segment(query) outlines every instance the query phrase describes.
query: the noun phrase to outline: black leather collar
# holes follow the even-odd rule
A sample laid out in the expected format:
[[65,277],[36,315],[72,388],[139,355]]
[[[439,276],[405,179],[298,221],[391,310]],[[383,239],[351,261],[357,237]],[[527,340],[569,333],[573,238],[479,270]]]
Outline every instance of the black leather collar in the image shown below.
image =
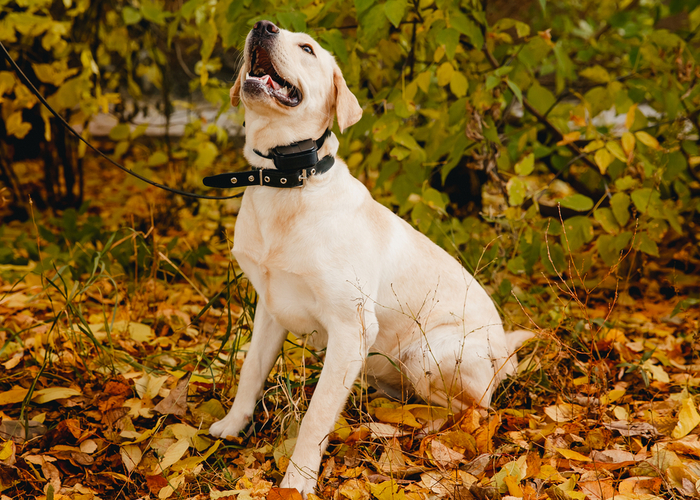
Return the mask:
[[280,188],[292,188],[304,186],[307,178],[327,172],[334,164],[334,157],[330,154],[319,160],[317,153],[331,133],[329,128],[318,141],[310,139],[284,146],[279,146],[271,150],[269,155],[265,155],[256,150],[254,152],[264,158],[273,160],[276,169],[256,169],[248,171],[227,173],[206,177],[202,180],[205,186],[219,188],[244,187],[256,185]]

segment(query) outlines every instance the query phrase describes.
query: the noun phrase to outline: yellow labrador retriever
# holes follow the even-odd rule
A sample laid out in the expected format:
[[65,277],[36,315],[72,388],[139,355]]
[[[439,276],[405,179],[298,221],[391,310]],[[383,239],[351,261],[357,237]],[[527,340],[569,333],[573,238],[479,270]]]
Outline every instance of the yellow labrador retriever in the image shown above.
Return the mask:
[[233,254],[259,294],[251,346],[242,369],[237,394],[228,416],[212,425],[209,432],[216,437],[236,436],[248,423],[288,331],[307,336],[311,345],[326,349],[325,365],[299,432],[296,446],[281,486],[298,489],[304,496],[314,491],[326,442],[353,386],[360,375],[387,394],[398,396],[416,395],[429,402],[459,410],[475,403],[488,408],[495,386],[516,368],[514,351],[531,333],[522,331],[506,334],[495,306],[479,283],[452,257],[388,209],[373,200],[365,186],[351,175],[344,161],[336,156],[339,141],[329,131],[336,115],[341,132],[361,119],[362,109],[348,88],[334,58],[307,34],[288,32],[267,21],[258,22],[247,37],[244,64],[230,94],[232,105],[245,104],[246,158],[256,170],[239,175],[224,174],[235,185],[251,185],[244,194],[235,230]]

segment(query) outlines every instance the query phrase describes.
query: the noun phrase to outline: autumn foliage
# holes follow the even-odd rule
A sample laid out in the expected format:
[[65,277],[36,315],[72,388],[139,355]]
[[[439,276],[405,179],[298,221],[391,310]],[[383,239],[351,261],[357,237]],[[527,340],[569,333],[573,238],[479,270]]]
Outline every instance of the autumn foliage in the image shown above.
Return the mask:
[[[360,380],[330,439],[317,490],[319,498],[355,499],[504,498],[597,500],[699,497],[700,493],[699,328],[700,84],[700,0],[433,1],[379,0],[189,1],[0,0],[0,40],[52,106],[97,146],[130,169],[177,188],[203,192],[203,176],[246,167],[240,152],[243,112],[230,109],[228,93],[246,33],[258,19],[270,19],[284,28],[309,32],[334,54],[365,112],[361,121],[340,136],[340,154],[372,194],[462,261],[488,289],[509,326],[538,332],[519,352],[519,375],[501,384],[492,408],[455,413],[418,402],[381,398]],[[206,430],[230,405],[250,337],[256,296],[228,252],[240,200],[205,201],[170,195],[127,177],[81,145],[46,111],[6,61],[0,60],[0,389],[0,499],[237,498],[299,499],[298,492],[276,488],[287,466],[300,421],[319,376],[324,356],[290,334],[247,434],[229,442],[211,439]]]

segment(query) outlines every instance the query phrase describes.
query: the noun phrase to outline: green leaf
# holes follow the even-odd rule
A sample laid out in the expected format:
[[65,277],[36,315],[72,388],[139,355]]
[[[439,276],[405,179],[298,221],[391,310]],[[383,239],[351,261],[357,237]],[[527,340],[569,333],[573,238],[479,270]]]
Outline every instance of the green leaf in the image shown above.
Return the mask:
[[118,124],[113,127],[109,133],[109,138],[115,141],[121,141],[129,138],[130,132],[130,126],[127,124]]
[[468,37],[471,43],[477,50],[481,50],[484,42],[483,35],[478,25],[461,13],[456,13],[451,15],[450,20],[450,24],[460,33]]
[[617,193],[612,196],[610,204],[614,215],[616,219],[620,226],[625,226],[630,218],[629,206],[630,204],[630,198],[627,194],[623,193]]
[[160,151],[157,151],[150,156],[147,163],[149,167],[158,166],[165,164],[168,160],[168,156],[164,152]]
[[534,153],[530,153],[525,156],[522,160],[517,163],[514,168],[516,173],[519,175],[525,176],[529,175],[533,172],[534,168],[534,159],[535,161]]
[[659,256],[659,252],[657,244],[653,240],[648,234],[643,232],[638,235],[638,239],[636,247],[641,251],[649,255],[657,257]]
[[329,29],[321,33],[321,39],[326,42],[332,53],[344,64],[348,62],[348,52],[346,46],[346,38],[338,29]]
[[547,243],[546,241],[540,248],[540,258],[545,268],[550,274],[563,273],[566,269],[566,261],[563,249],[558,243],[553,242],[550,237]]
[[518,177],[512,177],[507,184],[507,190],[509,198],[509,204],[512,206],[520,206],[524,202],[527,191],[525,183]]
[[523,99],[522,92],[518,85],[513,82],[512,80],[506,78],[506,82],[508,86],[513,92],[515,96],[518,100],[521,105],[522,105]]
[[393,138],[395,142],[411,150],[416,150],[421,149],[420,146],[412,136],[408,130],[404,129],[401,132],[394,134]]
[[556,101],[556,99],[552,92],[542,86],[537,81],[527,89],[527,96],[528,100],[537,111],[543,114],[547,112]]
[[388,0],[384,5],[384,11],[387,17],[392,24],[397,28],[403,18],[407,5],[407,0]]
[[595,66],[587,68],[581,71],[580,71],[579,75],[592,81],[598,83],[607,83],[611,81],[610,75],[606,69],[599,65],[595,65]]
[[574,194],[566,197],[561,200],[560,201],[561,206],[577,211],[582,212],[592,210],[594,203],[592,199],[584,195],[580,194]]
[[141,13],[145,19],[156,24],[161,25],[165,23],[166,18],[170,16],[171,14],[165,11],[158,5],[150,1],[146,0],[141,5]]
[[439,32],[436,37],[436,41],[440,44],[444,45],[446,54],[449,60],[454,59],[456,48],[459,42],[459,33],[456,29],[452,28],[447,28]]
[[122,17],[126,25],[132,25],[138,23],[142,19],[142,15],[140,11],[130,6],[125,6],[122,12]]
[[611,153],[618,159],[624,163],[627,163],[628,158],[623,149],[618,142],[614,141],[610,141],[605,144],[606,149]]
[[573,252],[579,249],[585,244],[593,240],[594,234],[593,226],[589,218],[582,216],[575,216],[564,221],[565,234],[561,235],[561,241],[563,246]]
[[541,8],[543,12],[543,14],[546,10],[546,4],[547,0],[539,0],[539,3]]
[[[700,299],[690,297],[680,300],[674,308],[670,316],[671,318],[678,314],[679,312],[684,311],[684,312],[690,308],[699,304],[700,304]],[[700,7],[698,10],[700,11]]]
[[452,75],[450,82],[450,89],[455,96],[459,98],[465,96],[467,92],[468,88],[468,83],[467,79],[465,75],[459,72],[455,71]]
[[610,208],[604,207],[595,210],[594,215],[595,220],[598,221],[606,232],[615,234],[620,231],[620,226],[617,221],[613,212]]
[[631,194],[631,198],[636,208],[639,212],[644,214],[648,213],[653,216],[658,217],[663,217],[663,214],[658,214],[658,210],[660,203],[660,193],[656,190],[649,188],[640,188],[635,190]]

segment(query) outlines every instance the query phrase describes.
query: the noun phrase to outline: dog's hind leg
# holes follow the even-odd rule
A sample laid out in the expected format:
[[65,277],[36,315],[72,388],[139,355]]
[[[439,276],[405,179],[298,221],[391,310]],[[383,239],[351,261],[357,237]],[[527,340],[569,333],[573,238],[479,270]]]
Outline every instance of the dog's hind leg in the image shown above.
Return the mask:
[[488,408],[495,389],[499,382],[515,370],[515,359],[509,355],[502,327],[498,325],[484,326],[487,330],[472,334],[461,332],[453,326],[439,327],[425,334],[421,339],[408,346],[401,355],[402,371],[412,384],[417,395],[428,402],[447,407],[456,413],[473,404]]
[[267,310],[261,297],[256,308],[251,345],[244,362],[241,372],[237,393],[231,409],[225,418],[211,425],[209,432],[212,436],[217,437],[237,436],[245,427],[252,417],[255,406],[262,393],[265,382],[281,350],[287,331],[274,320]]

